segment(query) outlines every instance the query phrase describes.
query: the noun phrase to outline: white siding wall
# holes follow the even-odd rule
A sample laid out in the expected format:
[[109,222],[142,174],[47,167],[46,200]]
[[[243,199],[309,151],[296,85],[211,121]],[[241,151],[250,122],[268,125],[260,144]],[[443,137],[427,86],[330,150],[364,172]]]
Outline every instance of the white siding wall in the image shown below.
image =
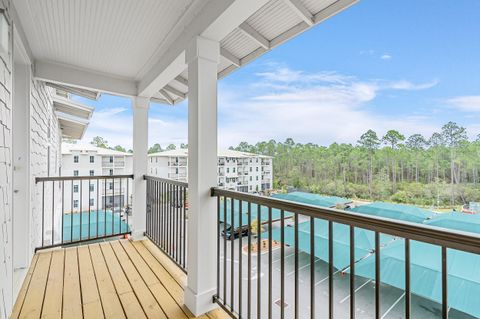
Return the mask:
[[[13,239],[12,211],[13,177],[12,154],[12,116],[15,111],[12,101],[12,85],[13,81],[12,68],[12,44],[7,54],[0,55],[0,207],[0,318],[8,318],[16,297],[13,292],[13,274],[12,251],[14,246]],[[53,110],[53,105],[48,90],[43,84],[31,79],[30,114],[31,141],[30,148],[31,192],[31,232],[24,235],[29,239],[32,250],[40,241],[41,195],[39,188],[35,186],[34,180],[35,176],[46,176],[49,171],[51,176],[57,176],[60,163],[60,145],[61,136],[59,126]],[[0,7],[6,9],[6,14],[9,20],[10,1],[0,0]]]
[[[31,114],[30,118],[31,136],[30,148],[31,152],[30,158],[31,186],[32,184],[31,197],[31,210],[32,208],[30,241],[33,249],[41,243],[42,184],[35,185],[35,177],[54,176],[59,176],[59,170],[61,163],[61,135],[58,122],[53,109],[53,104],[49,90],[44,84],[32,79],[31,88]],[[45,210],[48,215],[52,213],[51,200],[52,184],[50,182],[45,184]],[[55,206],[56,215],[55,219],[60,225],[60,196],[56,196]],[[59,185],[57,182],[55,187],[58,189]],[[51,215],[49,215],[47,220],[51,220]],[[59,191],[57,189],[56,195],[58,195]]]
[[[13,268],[12,255],[13,243],[12,239],[13,235],[12,214],[12,137],[11,133],[12,127],[12,67],[11,50],[8,55],[0,55],[0,318],[8,318],[13,301],[12,292]],[[8,1],[0,1],[0,7],[4,8],[8,8]]]

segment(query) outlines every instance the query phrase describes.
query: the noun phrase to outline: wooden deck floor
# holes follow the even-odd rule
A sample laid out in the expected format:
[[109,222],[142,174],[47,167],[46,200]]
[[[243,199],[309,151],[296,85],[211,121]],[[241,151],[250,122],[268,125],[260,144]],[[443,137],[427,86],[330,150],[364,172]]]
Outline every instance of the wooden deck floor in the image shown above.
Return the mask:
[[[161,252],[154,244],[147,240],[139,241],[120,240],[37,253],[34,257],[14,307],[11,318],[63,318],[67,319],[86,318],[195,318],[183,304],[183,288],[186,282],[186,275]],[[230,318],[225,312],[217,309],[199,318]]]

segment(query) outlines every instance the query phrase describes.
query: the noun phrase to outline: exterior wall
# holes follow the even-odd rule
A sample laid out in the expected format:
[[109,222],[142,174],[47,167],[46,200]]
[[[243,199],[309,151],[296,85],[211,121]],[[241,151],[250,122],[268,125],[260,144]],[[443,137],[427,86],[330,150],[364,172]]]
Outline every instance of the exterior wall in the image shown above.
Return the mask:
[[[272,172],[273,159],[269,157],[258,156],[246,157],[222,157],[218,156],[218,187],[245,192],[258,192],[271,189],[273,185],[273,170]],[[188,160],[188,156],[179,156],[175,157],[160,155],[149,155],[148,166],[149,175],[187,182],[188,176],[187,164]]]
[[[61,133],[58,121],[54,112],[50,89],[42,83],[32,79],[31,88],[30,111],[30,162],[31,184],[31,223],[30,242],[33,248],[39,246],[42,236],[41,232],[42,220],[42,197],[44,191],[44,209],[46,220],[51,220],[52,211],[55,211],[55,227],[57,230],[61,222],[61,203],[58,195],[54,203],[51,202],[53,187],[59,188],[60,184],[45,183],[44,190],[42,184],[35,184],[35,177],[56,176],[60,176],[61,154]],[[51,239],[51,231],[47,225],[44,235],[44,240]],[[52,204],[55,205],[52,210]]]
[[[89,185],[89,181],[74,181],[73,186],[75,188],[72,197],[72,186],[70,181],[66,182],[65,187],[65,195],[64,211],[67,213],[85,211],[89,209],[94,210],[102,210],[107,202],[107,208],[115,195],[115,203],[122,201],[124,206],[128,202],[130,206],[132,202],[132,181],[128,180],[128,195],[126,181],[124,178],[120,184],[120,180],[110,180],[102,181],[97,184],[96,180],[91,181],[91,189]],[[131,155],[109,155],[99,154],[95,151],[82,151],[72,150],[71,152],[62,155],[62,176],[74,176],[74,172],[78,170],[78,176],[89,176],[92,170],[94,176],[109,175],[129,175],[133,173],[133,159]],[[74,163],[74,156],[78,156],[78,163]],[[90,156],[94,156],[94,162],[90,163]],[[82,190],[82,195],[80,200],[80,187]],[[114,159],[110,163],[110,156]],[[91,190],[90,197],[87,193]]]
[[[11,133],[12,129],[12,67],[11,50],[8,55],[0,55],[0,318],[7,318],[11,310],[13,299],[12,283],[13,277],[13,261],[12,257],[13,243],[12,238],[13,232],[12,209],[12,195],[13,191],[12,186],[12,137]],[[8,2],[0,1],[0,7],[8,7]]]

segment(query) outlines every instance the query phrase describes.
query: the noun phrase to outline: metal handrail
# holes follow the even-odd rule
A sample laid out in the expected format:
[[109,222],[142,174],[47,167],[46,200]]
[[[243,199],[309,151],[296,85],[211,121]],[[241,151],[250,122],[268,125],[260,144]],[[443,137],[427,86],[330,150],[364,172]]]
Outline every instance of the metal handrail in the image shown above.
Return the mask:
[[143,177],[144,180],[149,180],[154,181],[167,183],[183,187],[188,188],[188,183],[171,179],[158,177],[155,176],[145,175]]
[[286,200],[223,189],[214,187],[211,191],[212,196],[224,196],[286,211],[293,212],[299,212],[303,215],[366,229],[400,237],[407,238],[445,247],[480,254],[480,235],[461,231],[454,231],[438,227],[379,217],[360,214],[338,209],[330,208],[325,208]]
[[132,174],[128,174],[130,175],[97,175],[89,176],[91,175],[77,176],[67,176],[45,177],[36,177],[35,179],[35,183],[51,181],[59,181],[80,180],[95,180],[99,179],[100,180],[116,178],[115,179],[125,178],[134,179],[134,175]]

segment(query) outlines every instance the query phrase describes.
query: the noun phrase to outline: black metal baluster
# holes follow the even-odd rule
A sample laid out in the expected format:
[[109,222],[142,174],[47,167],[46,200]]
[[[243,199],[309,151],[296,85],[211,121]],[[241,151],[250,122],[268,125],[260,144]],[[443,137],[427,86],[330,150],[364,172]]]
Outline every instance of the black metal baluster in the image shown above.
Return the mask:
[[122,213],[123,205],[122,188],[122,178],[120,178],[119,181],[119,193],[120,191],[119,198],[119,232],[120,234],[123,233],[122,228]]
[[99,178],[97,178],[96,193],[97,194],[96,199],[96,237],[100,237],[99,234],[99,214],[100,210],[99,205]]
[[114,235],[115,234],[114,229],[114,225],[115,207],[115,182],[114,178],[112,178],[112,182],[113,186],[112,191],[112,235]]
[[353,226],[350,226],[350,288],[350,318],[353,319],[355,318],[355,230]]
[[315,318],[315,221],[313,217],[310,217],[310,316],[311,318]]
[[183,203],[182,207],[183,213],[183,265],[185,269],[187,268],[186,255],[186,248],[187,250],[186,243],[187,243],[186,238],[186,232],[187,212],[187,198],[186,196],[187,188],[184,187],[183,190]]
[[82,240],[83,234],[82,235],[83,219],[83,205],[82,201],[83,195],[82,197],[83,186],[83,182],[80,178],[79,180],[80,188],[80,198],[79,202],[80,212],[80,233],[79,240]]
[[65,195],[64,188],[64,180],[62,180],[62,187],[61,185],[62,193],[62,201],[61,218],[61,238],[60,242],[63,243],[64,243],[64,207],[64,199]]
[[74,202],[73,197],[74,185],[73,187],[74,180],[71,180],[71,204],[70,223],[71,225],[70,230],[70,242],[74,241],[73,240],[73,227],[74,209]]
[[447,248],[444,246],[441,247],[442,261],[442,317],[443,319],[447,319],[448,317],[448,278],[447,257]]
[[294,315],[295,319],[299,319],[299,245],[298,216],[299,218],[298,213],[295,213],[294,220],[294,246],[295,244],[294,251],[294,268],[295,266],[294,283],[295,287],[294,288],[294,299],[295,307],[294,311],[295,311]]
[[225,304],[227,301],[227,230],[226,226],[227,220],[227,199],[228,198],[224,197],[224,205],[223,232],[223,239],[224,237],[223,244],[223,275],[223,303]]
[[55,181],[52,181],[52,245],[54,245],[54,225],[55,207]]
[[130,210],[129,203],[129,178],[127,178],[126,181],[126,186],[127,196],[126,194],[127,201],[126,205],[127,209],[126,217],[127,231],[129,231],[129,214]]
[[257,204],[257,318],[260,319],[261,317],[261,229],[262,225],[261,218],[261,205]]
[[281,319],[284,319],[285,313],[284,309],[285,303],[285,247],[285,243],[284,226],[285,228],[284,221],[284,210],[281,210],[280,218],[281,226],[280,224],[281,232],[281,259],[280,264],[281,262],[281,268],[280,279],[281,283],[280,287],[281,299],[280,297],[281,302],[280,311],[281,315]]
[[88,239],[90,239],[90,232],[91,214],[91,204],[90,206],[91,194],[90,185],[91,181],[92,180],[88,179]]
[[44,244],[44,235],[45,229],[44,231],[45,225],[45,188],[45,183],[43,180],[42,185],[42,227],[41,225],[42,229],[41,241],[42,240],[41,245],[43,248]]
[[410,276],[410,244],[410,240],[407,238],[405,238],[405,317],[406,319],[410,319],[411,315],[411,297]]
[[251,274],[252,270],[251,259],[251,229],[252,231],[251,222],[251,204],[249,201],[247,205],[248,209],[247,215],[248,219],[248,225],[249,229],[248,234],[248,262],[247,260],[248,266],[248,276],[247,295],[247,318],[251,318]]
[[239,225],[239,253],[239,278],[239,307],[238,312],[239,318],[242,318],[242,270],[243,266],[242,261],[242,244],[243,230],[242,217],[243,213],[242,206],[242,200],[239,200],[239,217],[238,215],[239,221],[238,219]]
[[107,236],[107,200],[107,185],[108,181],[105,177],[104,182],[104,236]]
[[378,232],[375,232],[375,318],[380,319],[381,315],[380,298],[380,266],[381,268],[380,261],[380,236]]
[[332,221],[328,220],[329,246],[329,250],[328,248],[329,254],[329,287],[329,318],[332,319],[334,318],[334,296],[333,267],[333,225]]
[[232,196],[231,203],[231,225],[230,240],[230,244],[231,248],[230,255],[231,262],[230,277],[231,282],[230,291],[231,297],[230,295],[231,306],[230,308],[233,313],[234,309],[234,258],[234,247],[235,234],[234,219],[234,199]]
[[269,267],[268,276],[268,317],[270,319],[272,319],[272,305],[273,301],[272,296],[272,262],[273,264],[272,257],[272,209],[270,206],[268,209],[268,225],[269,229],[268,238],[268,263]]
[[220,245],[220,235],[221,237],[220,230],[220,206],[221,208],[220,201],[220,196],[217,196],[217,298],[220,294]]

